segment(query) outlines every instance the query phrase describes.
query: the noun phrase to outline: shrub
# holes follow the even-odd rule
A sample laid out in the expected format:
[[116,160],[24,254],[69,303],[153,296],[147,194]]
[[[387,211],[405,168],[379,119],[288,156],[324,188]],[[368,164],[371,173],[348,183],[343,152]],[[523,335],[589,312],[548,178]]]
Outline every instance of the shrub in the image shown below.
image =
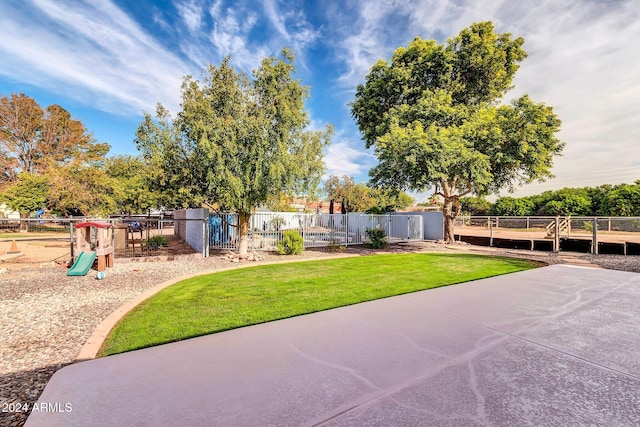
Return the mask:
[[327,247],[328,251],[331,252],[336,252],[340,253],[345,251],[346,247],[342,245],[336,240],[334,239],[330,241],[328,246]]
[[366,232],[369,242],[364,244],[367,248],[376,249],[381,249],[386,247],[387,245],[386,233],[384,229],[380,228],[367,228]]
[[146,243],[148,248],[155,249],[155,248],[164,247],[168,246],[168,243],[165,237],[161,235],[157,235],[149,238]]
[[282,239],[278,241],[277,248],[278,254],[283,255],[297,255],[303,253],[303,237],[299,234],[297,230],[285,230],[282,235]]

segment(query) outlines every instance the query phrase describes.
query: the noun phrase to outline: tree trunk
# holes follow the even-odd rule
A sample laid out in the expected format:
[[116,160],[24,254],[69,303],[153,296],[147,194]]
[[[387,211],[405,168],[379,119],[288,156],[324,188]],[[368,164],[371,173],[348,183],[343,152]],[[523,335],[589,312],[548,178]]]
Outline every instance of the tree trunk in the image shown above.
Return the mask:
[[457,179],[453,179],[453,185],[451,185],[446,181],[441,181],[442,189],[442,193],[440,193],[444,199],[443,211],[444,221],[444,239],[447,244],[455,243],[454,226],[454,222],[460,213],[459,194],[453,194],[455,191],[455,183]]
[[30,232],[29,231],[29,221],[26,220],[27,219],[29,218],[29,213],[22,213],[21,211],[20,216],[21,217],[19,218],[24,219],[24,221],[20,221],[20,230],[21,230],[26,233]]
[[454,220],[455,218],[453,214],[453,198],[445,198],[444,203],[443,211],[444,219],[444,239],[446,243],[454,243],[455,239],[454,232]]
[[250,225],[250,219],[251,215],[250,213],[240,212],[239,215],[239,237],[240,235],[239,244],[239,255],[242,257],[246,256],[248,251],[248,237]]

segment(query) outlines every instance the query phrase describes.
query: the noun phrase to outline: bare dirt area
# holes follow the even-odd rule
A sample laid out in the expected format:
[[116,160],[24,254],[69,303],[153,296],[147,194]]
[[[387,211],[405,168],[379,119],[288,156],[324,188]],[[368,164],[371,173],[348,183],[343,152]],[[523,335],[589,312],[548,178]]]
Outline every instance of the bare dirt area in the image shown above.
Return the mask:
[[[333,252],[326,249],[309,249],[299,256],[280,256],[267,252],[251,253],[248,259],[240,259],[229,251],[214,252],[210,258],[202,258],[196,255],[176,255],[169,262],[166,257],[140,258],[136,260],[116,260],[115,266],[107,271],[105,280],[95,280],[95,270],[82,277],[67,277],[65,266],[47,267],[25,265],[0,272],[0,322],[2,329],[0,340],[0,407],[21,407],[27,410],[0,413],[0,426],[22,426],[30,409],[37,400],[49,379],[58,369],[72,362],[96,326],[121,305],[146,290],[168,280],[190,274],[215,270],[243,264],[258,265],[268,262],[326,258],[336,256],[364,256],[378,253],[433,252],[466,252],[533,259],[551,264],[567,262],[555,253],[508,250],[473,246],[464,244],[446,245],[435,242],[421,242],[416,244],[394,245],[383,251],[368,250],[360,246],[348,248],[342,252]],[[640,257],[581,256],[586,262],[629,271],[640,271]]]
[[[485,226],[481,227],[477,226],[460,226],[455,229],[456,234],[463,236],[484,237],[488,238],[491,234],[495,238],[509,239],[536,240],[553,240],[547,236],[545,229],[540,228],[527,230],[523,229],[495,228],[491,231]],[[598,233],[598,241],[604,243],[623,243],[627,242],[634,243],[640,243],[640,233],[636,232],[608,231],[599,230]],[[574,230],[568,235],[563,233],[561,237],[583,240],[591,240],[593,234],[584,230]]]

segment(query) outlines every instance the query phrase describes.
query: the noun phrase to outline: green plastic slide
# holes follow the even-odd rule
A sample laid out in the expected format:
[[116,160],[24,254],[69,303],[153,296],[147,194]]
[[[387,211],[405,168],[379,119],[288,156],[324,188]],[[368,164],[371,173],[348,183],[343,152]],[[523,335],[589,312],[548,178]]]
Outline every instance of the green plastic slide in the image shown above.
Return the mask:
[[85,276],[91,268],[96,258],[96,252],[81,252],[71,268],[67,273],[68,276]]

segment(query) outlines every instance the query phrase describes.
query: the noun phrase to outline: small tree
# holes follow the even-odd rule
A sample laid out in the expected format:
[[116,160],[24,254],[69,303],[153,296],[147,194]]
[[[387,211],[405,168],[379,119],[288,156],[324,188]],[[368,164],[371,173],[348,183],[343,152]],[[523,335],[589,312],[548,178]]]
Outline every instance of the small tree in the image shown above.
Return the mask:
[[255,208],[281,194],[294,194],[296,190],[318,182],[321,175],[323,150],[329,142],[331,131],[307,131],[309,120],[303,104],[310,90],[292,77],[295,71],[293,54],[285,48],[281,58],[265,58],[251,77],[234,69],[227,57],[220,66],[209,66],[200,82],[187,75],[182,86],[182,109],[174,121],[161,105],[155,122],[147,113],[137,132],[136,144],[153,172],[151,179],[153,187],[172,195],[176,201],[193,206],[203,204],[239,213],[240,255],[247,253],[250,217]]
[[367,146],[373,146],[379,162],[370,172],[372,184],[382,187],[423,191],[430,187],[444,199],[445,241],[454,242],[453,222],[460,212],[459,198],[472,192],[479,195],[494,193],[503,188],[513,189],[517,185],[551,177],[552,158],[561,152],[564,144],[555,137],[561,123],[550,107],[535,103],[526,95],[515,100],[509,105],[499,105],[526,53],[522,48],[523,38],[512,39],[510,34],[496,34],[491,22],[475,23],[442,46],[433,40],[414,39],[406,48],[397,48],[389,63],[381,59],[372,67],[364,85],[358,85],[352,111]]
[[[41,208],[45,207],[49,194],[49,185],[46,177],[26,172],[22,172],[17,177],[16,181],[11,185],[2,193],[0,193],[0,201],[5,202],[10,209],[20,212],[20,218],[29,218],[31,213]],[[28,231],[28,222],[23,222],[20,227]]]

